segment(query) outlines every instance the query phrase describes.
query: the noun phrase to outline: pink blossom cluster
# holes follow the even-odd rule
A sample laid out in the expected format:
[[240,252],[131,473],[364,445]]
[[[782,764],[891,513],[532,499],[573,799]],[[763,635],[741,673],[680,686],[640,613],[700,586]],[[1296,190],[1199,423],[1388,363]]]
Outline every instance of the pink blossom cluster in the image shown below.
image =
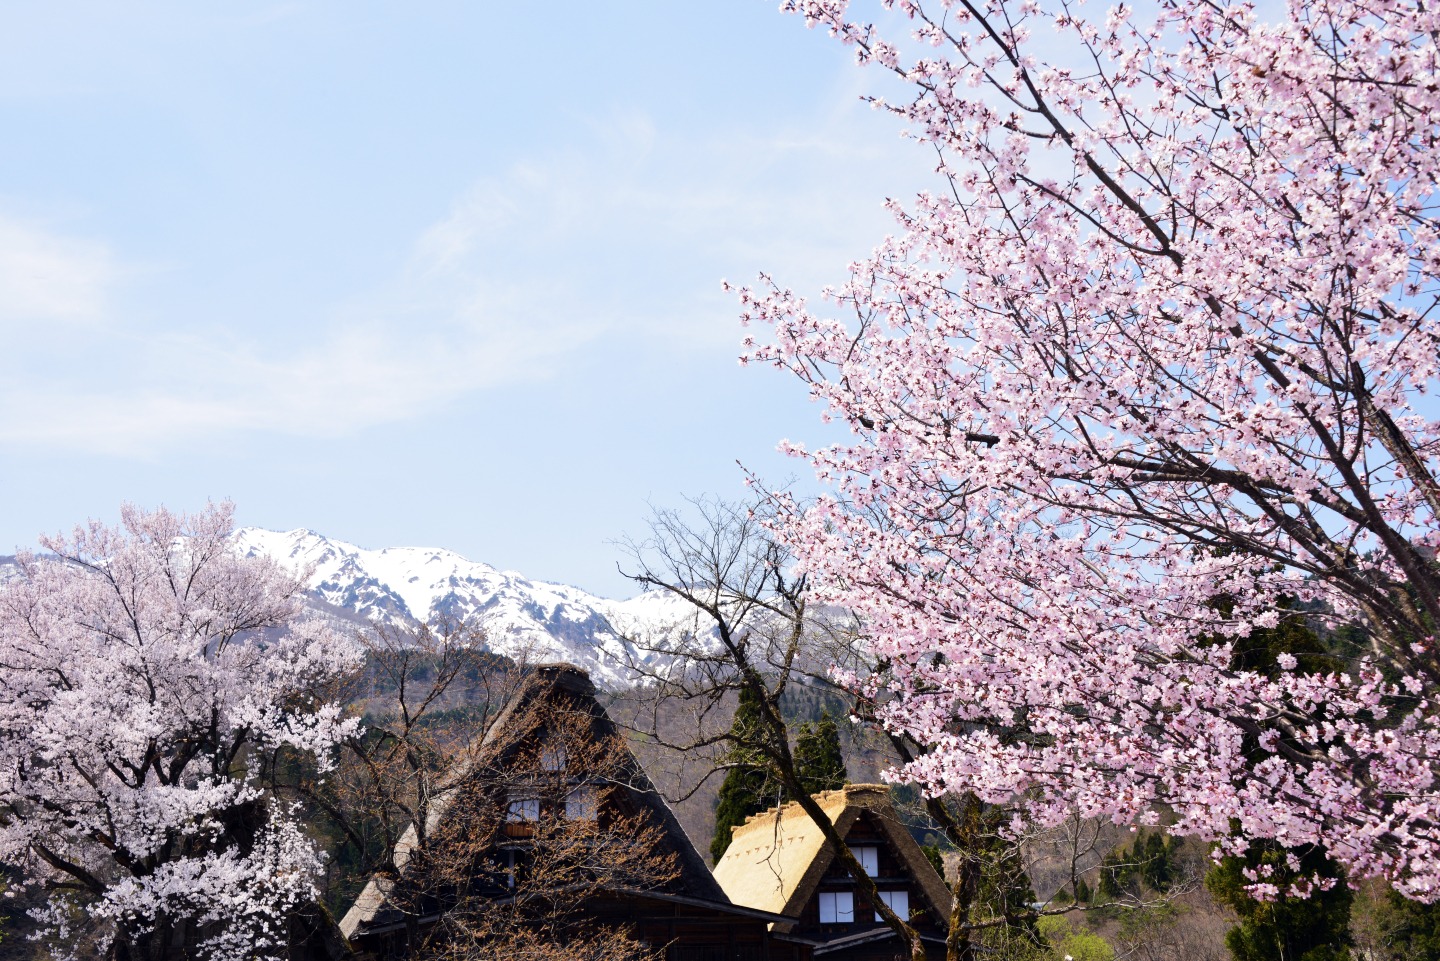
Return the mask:
[[[1242,847],[1253,838],[1322,845],[1355,876],[1385,876],[1411,898],[1440,898],[1439,665],[1431,632],[1440,621],[1439,426],[1428,396],[1440,371],[1440,260],[1435,203],[1440,167],[1440,10],[1401,0],[1303,0],[1262,19],[1253,4],[1175,0],[1099,11],[1068,0],[887,0],[914,28],[889,38],[837,0],[790,0],[785,4],[903,83],[909,98],[881,103],[937,154],[941,189],[892,206],[900,228],[824,296],[825,310],[771,281],[740,291],[744,321],[767,332],[747,338],[744,359],[793,371],[852,439],[816,449],[787,442],[834,491],[809,507],[789,506],[780,531],[827,599],[860,615],[884,672],[852,680],[874,695],[885,723],[916,738],[928,752],[897,775],[937,792],[973,791],[1048,822],[1074,812],[1132,823],[1174,819],[1172,830]],[[1351,628],[1364,644],[1338,671],[1304,672],[1286,655],[1274,676],[1234,668],[1233,649],[1299,601],[1327,628]]]
[[317,623],[299,619],[303,582],[270,561],[238,557],[228,542],[233,512],[227,503],[192,516],[125,508],[121,529],[92,523],[69,536],[44,539],[45,555],[20,555],[20,573],[0,590],[0,860],[25,866],[30,882],[48,882],[54,892],[42,918],[63,926],[73,922],[72,907],[81,906],[99,929],[99,939],[142,940],[163,925],[188,924],[204,934],[198,956],[216,959],[268,957],[283,951],[284,914],[312,894],[320,856],[288,811],[266,803],[256,776],[266,753],[282,745],[325,762],[337,741],[355,733],[355,723],[317,695],[323,684],[359,663],[356,646]]

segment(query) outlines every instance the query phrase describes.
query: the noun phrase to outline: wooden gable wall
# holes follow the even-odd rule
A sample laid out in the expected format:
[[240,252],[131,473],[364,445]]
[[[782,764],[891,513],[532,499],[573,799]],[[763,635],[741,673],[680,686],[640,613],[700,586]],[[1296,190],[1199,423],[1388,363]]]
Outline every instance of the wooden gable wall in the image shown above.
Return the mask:
[[[843,959],[847,961],[908,961],[908,953],[883,920],[877,920],[874,906],[860,890],[841,859],[833,858],[798,915],[796,923],[789,933],[796,938],[832,943],[856,938],[860,943],[837,949],[816,948],[816,957]],[[875,849],[877,863],[871,877],[880,892],[904,891],[908,895],[909,920],[921,933],[943,941],[946,918],[938,917],[907,862],[877,822],[878,813],[867,810],[857,816],[844,837],[853,852],[865,847]],[[853,905],[853,921],[846,923],[826,923],[821,920],[820,904],[823,894],[850,893]],[[882,937],[866,941],[862,936],[872,932]]]

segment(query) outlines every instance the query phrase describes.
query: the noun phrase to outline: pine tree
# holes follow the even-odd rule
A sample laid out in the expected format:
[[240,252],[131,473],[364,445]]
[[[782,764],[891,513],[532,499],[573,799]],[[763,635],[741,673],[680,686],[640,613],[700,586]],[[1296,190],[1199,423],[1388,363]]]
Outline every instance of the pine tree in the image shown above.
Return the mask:
[[[1272,841],[1254,842],[1244,857],[1227,857],[1208,872],[1204,883],[1214,897],[1236,910],[1241,922],[1227,933],[1226,942],[1237,961],[1342,961],[1351,957],[1349,924],[1353,897],[1340,867],[1320,848],[1287,849]],[[1320,673],[1337,669],[1336,660],[1298,611],[1286,614],[1275,628],[1252,630],[1247,638],[1235,642],[1231,667],[1273,676],[1280,672],[1279,656],[1285,653],[1295,658],[1295,672]],[[1265,903],[1252,899],[1244,889],[1250,882],[1243,872],[1265,866],[1272,872],[1268,878],[1279,885],[1314,876],[1336,880],[1330,890],[1316,890],[1307,898],[1281,897]],[[1299,858],[1300,871],[1289,868],[1288,860]],[[1258,755],[1255,746],[1245,745]]]
[[939,876],[944,879],[946,875],[943,853],[939,845],[934,843],[921,845],[921,849],[926,858]]
[[1098,893],[1101,900],[1107,902],[1167,893],[1174,884],[1176,875],[1176,852],[1181,843],[1179,839],[1166,839],[1161,831],[1144,832],[1138,831],[1132,846],[1128,848],[1122,844],[1102,861]]
[[1105,902],[1112,902],[1135,896],[1139,892],[1136,885],[1132,854],[1123,845],[1103,859],[1100,872],[1098,891],[1100,899]]
[[[1245,857],[1227,857],[1207,874],[1205,885],[1216,900],[1234,909],[1241,922],[1227,933],[1225,941],[1236,961],[1345,961],[1351,957],[1349,923],[1353,895],[1339,867],[1317,847],[1306,850],[1286,849],[1272,842],[1254,843]],[[1337,881],[1329,890],[1316,890],[1307,898],[1283,897],[1261,902],[1251,898],[1244,888],[1251,882],[1243,872],[1265,866],[1271,871],[1270,878],[1281,883],[1315,875]],[[1299,856],[1299,872],[1289,868],[1286,856]]]
[[[1168,843],[1159,831],[1149,834],[1144,840],[1143,859],[1140,863],[1140,871],[1145,884],[1152,890],[1162,893],[1169,891],[1174,879],[1174,870],[1171,863],[1171,855],[1175,847],[1174,841]],[[1134,848],[1137,855],[1141,854],[1141,843],[1138,837]]]
[[746,818],[771,806],[778,800],[778,794],[768,768],[754,751],[744,746],[752,742],[760,728],[760,705],[748,687],[741,687],[736,713],[731,728],[733,745],[725,761],[730,766],[717,797],[714,834],[710,848],[713,863],[718,863],[731,841],[732,828],[744,823]]
[[1387,953],[1381,956],[1386,961],[1407,961],[1440,958],[1440,903],[1425,904],[1403,897],[1392,889],[1384,893],[1381,910],[1386,933]]
[[848,775],[840,745],[838,727],[834,718],[827,711],[823,711],[819,721],[802,723],[797,734],[794,755],[797,776],[807,793],[812,794],[842,788],[848,781]]

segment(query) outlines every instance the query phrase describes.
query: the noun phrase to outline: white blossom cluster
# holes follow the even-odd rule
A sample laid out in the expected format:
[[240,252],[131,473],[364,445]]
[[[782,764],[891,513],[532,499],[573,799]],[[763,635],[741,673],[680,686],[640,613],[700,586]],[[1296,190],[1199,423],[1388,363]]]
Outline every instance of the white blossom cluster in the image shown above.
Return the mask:
[[53,892],[39,917],[62,936],[80,912],[102,943],[186,939],[192,952],[214,961],[280,955],[287,911],[309,897],[322,859],[289,810],[268,800],[258,782],[260,760],[282,746],[326,764],[332,747],[357,727],[316,695],[325,683],[359,663],[356,645],[319,625],[298,620],[303,581],[267,560],[240,558],[228,545],[233,509],[225,503],[193,516],[126,507],[120,529],[93,524],[42,542],[47,554],[19,556],[20,575],[0,588],[0,859],[24,866],[29,881]]

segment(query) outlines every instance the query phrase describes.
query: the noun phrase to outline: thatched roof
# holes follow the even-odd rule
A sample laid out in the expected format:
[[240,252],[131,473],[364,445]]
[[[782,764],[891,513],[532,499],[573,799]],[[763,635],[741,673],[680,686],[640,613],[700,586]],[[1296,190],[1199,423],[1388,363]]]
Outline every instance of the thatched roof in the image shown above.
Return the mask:
[[[749,817],[744,824],[732,827],[732,841],[715,869],[715,878],[733,903],[797,918],[835,857],[819,829],[797,802],[793,802]],[[948,917],[952,899],[946,885],[895,812],[887,785],[857,784],[813,796],[843,838],[863,813],[870,812],[938,918]]]
[[[515,748],[510,729],[542,700],[559,696],[578,702],[594,717],[597,734],[602,737],[619,736],[620,731],[596,699],[596,688],[585,670],[567,663],[537,665],[488,728],[473,763],[494,763],[498,755]],[[677,858],[680,876],[677,894],[723,906],[731,903],[680,825],[670,808],[628,749],[621,760],[624,791],[637,805],[650,811]],[[396,881],[376,876],[369,881],[339,924],[347,939],[387,925],[386,908]],[[455,774],[449,788],[439,793],[431,803],[426,826],[426,837],[434,836],[472,768],[468,766]],[[417,842],[417,832],[412,824],[397,844],[395,860],[402,877]]]

